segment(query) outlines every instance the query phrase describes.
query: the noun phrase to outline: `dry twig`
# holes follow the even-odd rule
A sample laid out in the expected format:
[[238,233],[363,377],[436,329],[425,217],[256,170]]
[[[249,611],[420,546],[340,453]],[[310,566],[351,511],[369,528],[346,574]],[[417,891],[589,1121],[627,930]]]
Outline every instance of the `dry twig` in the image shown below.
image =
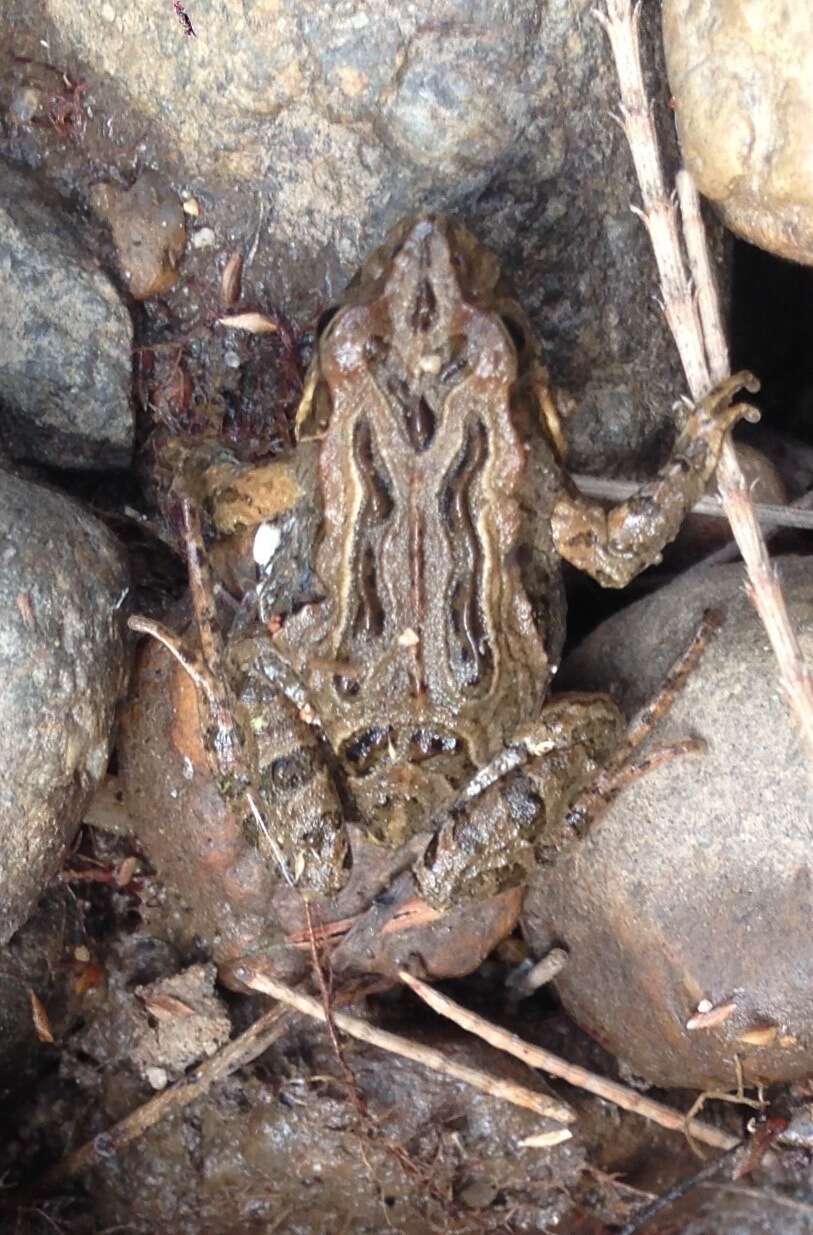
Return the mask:
[[[336,1026],[349,1035],[379,1048],[412,1060],[426,1067],[472,1086],[480,1091],[530,1110],[541,1116],[567,1124],[574,1122],[575,1115],[565,1103],[511,1082],[497,1079],[480,1070],[454,1063],[441,1052],[379,1028],[346,1013],[333,1011],[332,1017]],[[252,972],[246,965],[235,968],[236,975],[246,987],[268,995],[314,1019],[325,1022],[326,1016],[324,1008],[318,1000],[259,972]],[[678,1115],[678,1127],[683,1125]]]
[[[643,201],[643,210],[635,210],[647,226],[660,276],[664,312],[679,351],[693,399],[701,399],[730,372],[718,303],[695,187],[687,171],[678,175],[678,190],[683,210],[683,235],[697,292],[695,297],[683,258],[677,211],[673,196],[666,191],[651,110],[643,84],[638,35],[640,4],[633,6],[630,0],[607,0],[606,10],[596,13],[609,37],[616,64],[622,103],[621,120],[635,165]],[[766,629],[777,660],[782,686],[809,752],[813,755],[813,677],[805,663],[784,602],[776,572],[771,563],[732,444],[725,442],[717,472],[719,491],[750,580],[749,594]]]
[[[685,1118],[680,1112],[645,1097],[633,1090],[567,1061],[545,1049],[526,1042],[514,1034],[495,1025],[451,1000],[426,983],[403,970],[398,977],[438,1013],[502,1051],[520,1059],[531,1067],[539,1068],[624,1109],[642,1116],[668,1129],[681,1132],[686,1128]],[[729,1150],[740,1143],[737,1138],[702,1121],[694,1119],[690,1123],[691,1134],[697,1140],[720,1149]]]

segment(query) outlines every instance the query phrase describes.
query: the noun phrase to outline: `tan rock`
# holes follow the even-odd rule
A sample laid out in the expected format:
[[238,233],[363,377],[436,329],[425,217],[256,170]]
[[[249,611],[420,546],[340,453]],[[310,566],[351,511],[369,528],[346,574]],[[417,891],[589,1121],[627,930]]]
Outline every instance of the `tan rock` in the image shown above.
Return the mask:
[[813,145],[809,139],[813,120],[813,8],[804,0],[781,4],[780,0],[664,0],[662,14],[667,67],[685,162],[703,192],[717,204],[730,228],[747,240],[781,256],[809,264],[813,263]]

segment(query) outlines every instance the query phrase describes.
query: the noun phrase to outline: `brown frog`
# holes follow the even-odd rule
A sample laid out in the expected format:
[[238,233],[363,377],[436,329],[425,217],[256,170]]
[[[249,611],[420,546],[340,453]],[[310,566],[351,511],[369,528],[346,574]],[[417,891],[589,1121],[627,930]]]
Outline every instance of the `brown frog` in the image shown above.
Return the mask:
[[[563,441],[553,397],[525,315],[503,282],[496,260],[460,225],[438,215],[402,221],[367,260],[338,307],[323,316],[296,427],[295,457],[252,468],[212,454],[185,463],[185,485],[206,507],[217,531],[253,541],[259,576],[245,594],[222,651],[225,695],[216,705],[200,691],[200,723],[221,790],[272,868],[305,895],[333,896],[349,881],[353,860],[350,831],[407,854],[420,897],[439,910],[523,883],[536,862],[548,860],[563,840],[568,809],[623,739],[624,719],[609,698],[596,695],[547,697],[563,648],[565,612],[559,559],[566,559],[608,586],[619,587],[656,560],[714,471],[725,433],[746,409],[730,401],[751,375],[734,376],[687,415],[668,463],[629,500],[608,512],[577,494],[562,467]],[[304,528],[316,540],[309,564],[291,569],[291,550]],[[231,713],[231,753],[215,750],[220,707]],[[281,597],[294,575],[303,584],[308,603]],[[211,613],[202,619],[210,640],[221,620]],[[287,604],[293,610],[279,628],[272,615]]]

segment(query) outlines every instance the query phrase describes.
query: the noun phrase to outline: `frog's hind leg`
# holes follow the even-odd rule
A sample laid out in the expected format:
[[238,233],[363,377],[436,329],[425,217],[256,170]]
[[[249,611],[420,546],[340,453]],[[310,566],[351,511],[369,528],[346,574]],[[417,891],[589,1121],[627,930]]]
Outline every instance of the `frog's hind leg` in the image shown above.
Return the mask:
[[614,753],[591,783],[572,805],[568,814],[569,824],[579,835],[584,835],[595,820],[629,784],[659,766],[689,753],[702,753],[706,745],[702,739],[689,737],[670,744],[653,747],[645,756],[638,756],[641,747],[652,734],[659,721],[668,713],[700,659],[709,642],[722,626],[723,615],[717,610],[706,610],[690,643],[673,664],[655,696],[645,704],[630,723],[624,742]]
[[629,782],[672,759],[704,750],[702,739],[690,738],[651,749],[641,758],[640,748],[669,709],[722,620],[719,611],[707,610],[690,644],[673,665],[658,692],[627,726],[622,713],[608,697],[600,695],[562,695],[547,703],[538,722],[476,775],[467,792],[435,821],[435,833],[413,870],[422,896],[433,907],[442,909],[463,898],[489,896],[524,881],[535,865],[553,860],[561,850],[581,838],[596,818]]
[[525,881],[536,864],[549,861],[569,842],[567,821],[569,804],[590,784],[624,738],[625,722],[622,713],[606,695],[561,695],[546,705],[537,721],[475,779],[475,792],[465,794],[433,821],[434,835],[413,869],[421,896],[433,907],[443,909],[464,898],[491,896]]
[[248,667],[239,699],[232,688],[224,643],[214,604],[214,589],[197,508],[185,497],[182,506],[190,589],[200,649],[199,656],[190,652],[180,638],[150,619],[131,617],[130,626],[159,640],[180,663],[196,684],[204,741],[220,791],[242,815],[244,831],[279,869],[286,881],[307,893],[330,895],[341,888],[349,875],[350,851],[344,820],[343,804],[319,744],[318,737],[276,685],[270,684],[257,663]]

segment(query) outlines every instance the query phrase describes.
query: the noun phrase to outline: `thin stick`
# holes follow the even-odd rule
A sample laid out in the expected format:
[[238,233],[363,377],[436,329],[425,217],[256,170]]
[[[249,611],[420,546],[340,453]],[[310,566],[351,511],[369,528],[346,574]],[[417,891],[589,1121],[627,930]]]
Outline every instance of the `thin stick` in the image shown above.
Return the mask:
[[762,1189],[733,1183],[713,1182],[703,1182],[700,1186],[706,1189],[737,1195],[792,1209],[813,1219],[813,1204],[782,1195],[769,1187]]
[[[379,1048],[412,1060],[435,1071],[461,1081],[483,1092],[534,1112],[539,1115],[566,1124],[574,1122],[575,1116],[571,1109],[560,1101],[517,1084],[492,1077],[483,1071],[454,1063],[441,1052],[379,1028],[344,1012],[334,1011],[332,1015],[336,1026],[349,1035]],[[324,1023],[326,1019],[325,1009],[319,1001],[262,973],[249,970],[248,966],[240,966],[236,972],[241,982],[249,988],[271,996],[305,1015]]]
[[[813,750],[813,677],[803,658],[797,636],[789,617],[776,570],[772,563],[755,515],[747,482],[743,475],[732,442],[728,438],[724,444],[716,475],[719,491],[750,580],[749,595],[766,629],[778,662],[782,686],[811,754]],[[696,187],[688,172],[680,171],[677,181],[684,221],[684,234],[692,274],[698,289],[704,324],[708,321],[706,340],[712,383],[727,375],[729,362],[719,314],[719,307],[709,260]]]
[[216,1083],[254,1060],[287,1031],[291,1018],[287,1009],[275,1007],[263,1014],[244,1032],[202,1063],[194,1072],[155,1096],[103,1133],[82,1145],[45,1172],[32,1188],[33,1195],[54,1189],[68,1180],[106,1161],[123,1147],[137,1139],[162,1119],[183,1109],[202,1096]]
[[[607,0],[606,10],[596,14],[608,34],[615,59],[622,102],[621,118],[636,169],[643,200],[643,211],[637,211],[647,226],[660,276],[665,316],[675,339],[693,399],[700,400],[729,369],[718,303],[695,191],[687,172],[682,172],[678,182],[684,205],[684,237],[699,295],[695,298],[685,266],[674,200],[666,191],[650,106],[644,88],[638,40],[640,5],[633,7],[630,0]],[[755,517],[748,488],[729,440],[724,445],[717,474],[721,497],[750,580],[750,596],[763,623],[777,659],[782,686],[809,752],[813,755],[813,679],[802,658],[799,644],[787,613],[778,579],[771,563]]]
[[[518,1036],[491,1023],[448,998],[429,985],[405,971],[401,971],[398,976],[417,995],[438,1013],[502,1051],[512,1055],[533,1067],[539,1068],[624,1109],[642,1116],[668,1129],[682,1133],[687,1125],[683,1114],[662,1104],[646,1098],[629,1088],[567,1061],[545,1049],[526,1042]],[[690,1123],[691,1134],[697,1140],[723,1150],[729,1150],[739,1144],[738,1138],[694,1118]]]
[[[810,499],[806,497],[786,506],[767,503],[754,503],[754,512],[760,524],[770,529],[781,527],[813,530],[813,513],[807,504]],[[575,473],[572,478],[578,489],[587,496],[612,502],[622,501],[631,496],[640,488],[640,482],[592,476]],[[719,498],[711,495],[705,495],[692,508],[692,512],[722,519],[728,517]]]
[[742,1146],[738,1144],[726,1151],[722,1156],[707,1164],[693,1175],[680,1180],[663,1194],[640,1208],[624,1226],[619,1235],[637,1235],[650,1220],[665,1209],[670,1207],[703,1183],[711,1179],[736,1153]]

